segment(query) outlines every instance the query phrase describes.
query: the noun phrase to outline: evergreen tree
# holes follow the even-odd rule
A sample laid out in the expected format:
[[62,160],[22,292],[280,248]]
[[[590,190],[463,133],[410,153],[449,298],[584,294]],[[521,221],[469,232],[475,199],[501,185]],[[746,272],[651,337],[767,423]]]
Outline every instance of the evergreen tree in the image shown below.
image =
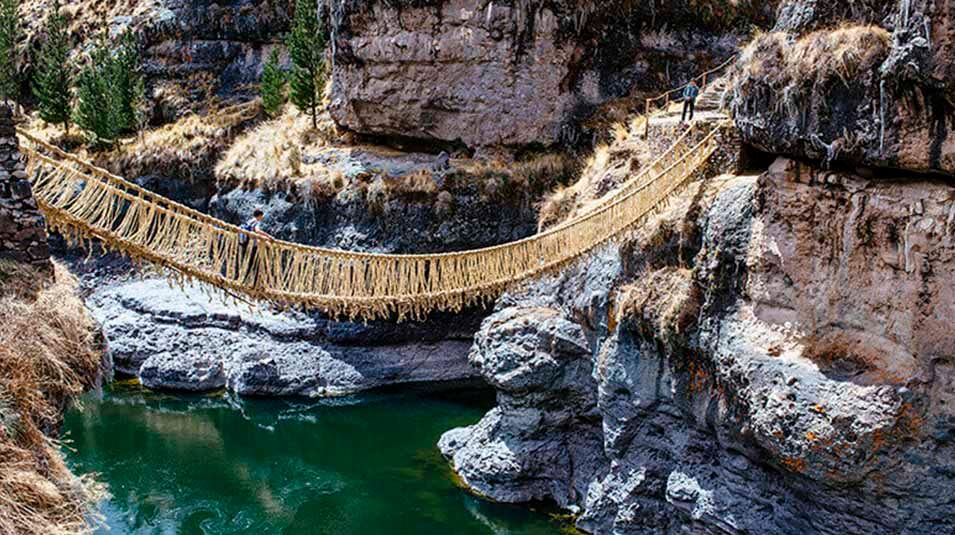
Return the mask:
[[300,110],[311,115],[313,128],[317,128],[318,107],[321,101],[325,78],[325,64],[324,55],[326,44],[326,37],[318,18],[316,0],[296,0],[295,12],[291,34],[287,37],[287,44],[292,61],[291,82],[291,100]]
[[131,32],[127,32],[121,38],[118,45],[111,55],[110,73],[114,95],[115,112],[119,122],[118,127],[123,132],[136,131],[140,123],[140,109],[145,98],[145,85],[142,69],[141,59],[135,38]]
[[122,129],[121,119],[116,97],[118,93],[114,87],[115,63],[112,51],[107,41],[103,38],[90,53],[89,60],[77,77],[76,92],[77,103],[74,115],[74,122],[91,137],[94,144],[103,145],[112,144],[118,137]]
[[0,98],[7,102],[17,100],[19,96],[19,87],[20,83],[18,69],[18,59],[17,44],[20,30],[19,25],[20,19],[18,11],[19,0],[0,0]]
[[139,127],[141,116],[140,109],[144,100],[144,80],[141,71],[141,61],[135,40],[130,33],[122,37],[117,45],[112,45],[105,39],[101,39],[90,54],[88,62],[77,77],[76,95],[77,103],[73,119],[79,127],[88,133],[95,144],[112,144],[122,133],[135,130]]
[[69,132],[71,105],[71,77],[68,65],[70,46],[65,17],[60,14],[60,0],[55,0],[53,10],[46,23],[46,38],[42,45],[37,58],[37,64],[33,82],[33,93],[36,98],[40,117],[49,124],[62,124],[66,131]]
[[279,55],[277,50],[273,50],[264,68],[260,85],[260,91],[264,109],[269,116],[274,117],[278,115],[286,101],[286,95],[285,90],[287,82],[287,77],[285,71],[280,68],[279,61]]

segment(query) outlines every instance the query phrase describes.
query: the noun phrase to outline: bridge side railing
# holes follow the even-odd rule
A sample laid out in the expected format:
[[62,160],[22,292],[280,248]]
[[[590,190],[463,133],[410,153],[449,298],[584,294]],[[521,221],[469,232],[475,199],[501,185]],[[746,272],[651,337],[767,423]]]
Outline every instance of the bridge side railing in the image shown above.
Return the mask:
[[[650,118],[654,115],[669,108],[671,102],[677,101],[681,97],[684,90],[689,86],[689,82],[677,88],[668,91],[657,96],[645,99],[645,125],[644,137],[649,135]],[[737,59],[735,55],[730,58],[716,67],[705,72],[692,79],[699,86],[701,94],[705,90],[710,82],[719,78]]]

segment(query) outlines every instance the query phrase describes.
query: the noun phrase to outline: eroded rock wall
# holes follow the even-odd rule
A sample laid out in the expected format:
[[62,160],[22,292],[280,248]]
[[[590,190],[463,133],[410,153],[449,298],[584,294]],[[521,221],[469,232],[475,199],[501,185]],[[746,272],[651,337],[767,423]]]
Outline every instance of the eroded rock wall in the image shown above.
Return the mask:
[[765,151],[828,163],[839,162],[925,173],[955,174],[955,50],[953,46],[955,3],[951,0],[902,0],[891,2],[841,2],[825,0],[791,0],[782,5],[775,32],[760,36],[746,48],[739,63],[733,111],[745,141]]
[[[470,358],[500,393],[499,406],[476,426],[448,433],[439,444],[465,482],[480,493],[501,501],[517,501],[550,488],[549,499],[579,514],[576,524],[587,532],[602,534],[692,533],[841,534],[884,533],[930,534],[955,532],[949,512],[955,491],[951,461],[955,449],[952,409],[955,339],[947,327],[955,318],[951,281],[955,279],[955,188],[947,182],[899,177],[896,181],[823,171],[781,158],[766,175],[719,180],[682,196],[672,211],[625,247],[612,249],[500,303],[497,313],[484,323]],[[543,359],[532,348],[554,343],[549,325],[560,323],[567,338],[587,346],[570,352],[552,351]],[[596,396],[570,393],[564,385],[580,368],[592,372],[573,384],[596,389]],[[555,450],[565,452],[563,470],[542,470],[537,462]],[[540,325],[540,336],[506,338],[502,335],[525,325]],[[543,415],[529,424],[518,417],[530,411]],[[500,449],[506,443],[507,455],[479,454]],[[582,440],[597,433],[601,442]]]
[[332,26],[333,70],[330,111],[337,124],[362,134],[413,139],[434,143],[462,144],[468,147],[550,145],[579,142],[580,122],[599,105],[611,99],[667,89],[729,57],[749,24],[767,25],[775,2],[668,2],[664,4],[626,1],[596,2],[580,0],[497,2],[484,0],[327,2],[327,12]]

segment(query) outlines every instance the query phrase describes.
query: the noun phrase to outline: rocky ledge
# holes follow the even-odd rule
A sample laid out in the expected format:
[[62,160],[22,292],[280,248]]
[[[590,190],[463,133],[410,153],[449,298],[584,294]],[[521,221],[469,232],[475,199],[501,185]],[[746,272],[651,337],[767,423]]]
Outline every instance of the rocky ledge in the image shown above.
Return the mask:
[[738,534],[955,533],[951,510],[955,497],[955,340],[949,327],[955,319],[955,189],[949,183],[918,178],[875,179],[822,171],[781,158],[765,176],[715,180],[686,192],[669,210],[627,242],[502,299],[477,336],[469,359],[498,391],[498,405],[475,426],[449,431],[438,444],[468,488],[492,500],[513,503],[545,499],[577,514],[577,527],[596,534]]
[[955,31],[955,3],[951,0],[902,0],[878,2],[845,2],[838,0],[785,0],[774,32],[759,35],[744,51],[739,62],[733,106],[735,119],[745,141],[772,154],[926,173],[955,174]]
[[210,294],[202,287],[175,288],[163,279],[149,278],[141,280],[120,280],[101,285],[87,297],[88,306],[104,332],[116,372],[139,377],[146,387],[159,390],[208,391],[226,388],[240,395],[319,397],[345,395],[381,386],[408,383],[474,380],[477,375],[466,360],[476,318],[398,326],[383,324],[357,324],[333,322],[314,315],[295,312],[278,312],[231,301],[221,294]]

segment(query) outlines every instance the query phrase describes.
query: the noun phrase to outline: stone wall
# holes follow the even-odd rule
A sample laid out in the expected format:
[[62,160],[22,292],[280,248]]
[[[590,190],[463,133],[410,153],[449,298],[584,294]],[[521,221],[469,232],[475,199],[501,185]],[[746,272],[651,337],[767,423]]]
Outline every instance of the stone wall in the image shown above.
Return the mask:
[[52,269],[47,241],[44,218],[38,209],[25,168],[25,158],[20,154],[11,109],[4,105],[0,105],[0,259],[11,259],[15,261],[28,263],[46,270]]

